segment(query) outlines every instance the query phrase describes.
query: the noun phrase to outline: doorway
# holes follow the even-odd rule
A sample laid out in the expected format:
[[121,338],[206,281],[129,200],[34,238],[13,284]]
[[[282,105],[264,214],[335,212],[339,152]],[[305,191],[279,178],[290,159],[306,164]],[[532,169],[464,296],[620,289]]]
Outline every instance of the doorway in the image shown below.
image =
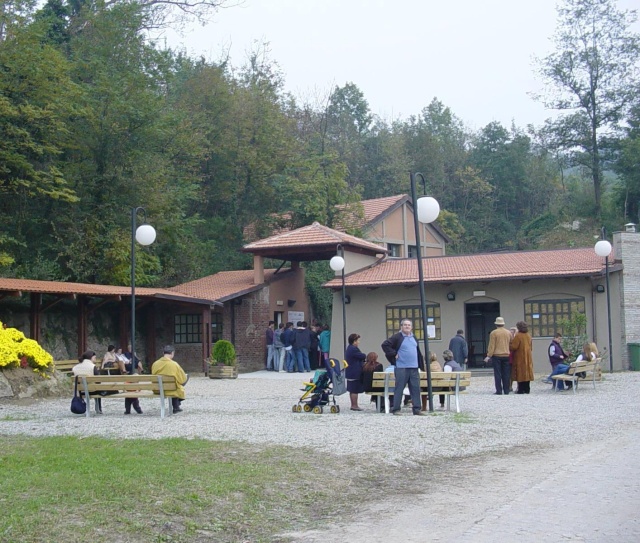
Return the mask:
[[468,368],[483,368],[488,366],[484,361],[487,351],[489,334],[495,327],[494,323],[496,318],[500,315],[500,306],[499,302],[491,302],[487,303],[470,303],[465,305],[465,314],[467,338],[469,348],[468,363]]

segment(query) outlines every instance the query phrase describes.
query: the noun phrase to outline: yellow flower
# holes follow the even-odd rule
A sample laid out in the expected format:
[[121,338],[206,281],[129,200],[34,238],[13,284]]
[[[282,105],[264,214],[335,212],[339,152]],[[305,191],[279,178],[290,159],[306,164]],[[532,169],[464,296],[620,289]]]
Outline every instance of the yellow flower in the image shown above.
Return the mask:
[[5,328],[0,321],[0,367],[16,366],[20,366],[20,360],[25,357],[29,365],[37,372],[42,374],[42,370],[51,367],[53,363],[53,358],[51,354],[46,351],[34,340],[26,338],[22,332],[14,328]]

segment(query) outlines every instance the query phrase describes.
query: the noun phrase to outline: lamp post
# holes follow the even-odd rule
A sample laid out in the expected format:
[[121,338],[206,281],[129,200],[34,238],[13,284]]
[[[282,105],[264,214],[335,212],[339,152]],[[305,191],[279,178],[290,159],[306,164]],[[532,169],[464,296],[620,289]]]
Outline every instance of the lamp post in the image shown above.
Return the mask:
[[345,279],[345,268],[344,249],[342,245],[338,244],[336,250],[338,254],[330,259],[330,265],[331,269],[336,272],[341,270],[341,275],[342,287],[341,291],[342,301],[342,316],[343,338],[343,356],[347,346],[346,333],[346,302]]
[[424,192],[426,195],[426,181],[422,173],[410,173],[412,201],[414,210],[413,216],[414,221],[416,244],[416,255],[418,271],[419,287],[421,306],[421,313],[423,329],[423,337],[425,349],[424,359],[427,378],[428,403],[430,412],[433,412],[433,403],[430,365],[428,359],[429,354],[427,324],[427,318],[421,248],[419,223],[430,223],[436,220],[440,211],[439,203],[434,198],[425,196],[418,199],[416,191],[416,178],[419,178],[423,185]]
[[[144,223],[146,220],[146,210],[142,207],[136,207],[131,209],[131,334],[130,338],[131,348],[131,366],[130,373],[133,374],[137,371],[135,344],[135,275],[136,261],[135,257],[136,241],[142,245],[146,246],[151,244],[155,241],[156,235],[155,229],[150,225]],[[138,212],[142,213],[143,219],[143,224],[136,228],[136,221]]]
[[609,290],[609,258],[612,248],[611,243],[606,240],[606,231],[604,225],[601,229],[601,239],[595,244],[594,249],[596,255],[605,258],[606,295],[607,305],[608,329],[609,360],[610,370],[611,374],[613,371],[612,343],[611,320],[610,292]]

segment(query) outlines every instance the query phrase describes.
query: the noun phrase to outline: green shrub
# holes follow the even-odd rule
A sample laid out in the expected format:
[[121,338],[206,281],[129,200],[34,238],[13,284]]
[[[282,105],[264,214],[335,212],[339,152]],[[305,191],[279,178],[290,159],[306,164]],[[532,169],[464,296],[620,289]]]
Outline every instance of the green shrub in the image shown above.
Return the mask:
[[226,340],[219,340],[213,345],[212,358],[214,364],[222,364],[226,366],[235,366],[236,362],[236,354],[235,349],[232,343]]

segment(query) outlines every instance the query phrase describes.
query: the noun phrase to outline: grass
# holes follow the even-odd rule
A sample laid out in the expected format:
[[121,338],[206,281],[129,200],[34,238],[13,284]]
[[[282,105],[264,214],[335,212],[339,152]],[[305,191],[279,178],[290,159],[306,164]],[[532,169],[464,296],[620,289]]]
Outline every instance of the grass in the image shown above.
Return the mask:
[[473,423],[474,419],[467,413],[462,412],[460,413],[453,413],[453,421],[456,423],[460,424]]
[[[317,482],[330,459],[317,457],[312,450],[254,447],[245,444],[178,439],[146,440],[110,440],[99,438],[57,437],[33,438],[4,436],[0,459],[0,542],[28,541],[33,542],[67,541],[118,542],[251,542],[282,541],[276,534],[309,526],[323,518],[336,514],[360,492],[368,477],[363,477],[358,484],[344,477],[322,477],[322,485]],[[338,464],[344,474],[345,458]]]
[[20,421],[35,420],[36,418],[37,417],[26,415],[6,415],[1,417],[0,418],[0,422],[11,422]]

